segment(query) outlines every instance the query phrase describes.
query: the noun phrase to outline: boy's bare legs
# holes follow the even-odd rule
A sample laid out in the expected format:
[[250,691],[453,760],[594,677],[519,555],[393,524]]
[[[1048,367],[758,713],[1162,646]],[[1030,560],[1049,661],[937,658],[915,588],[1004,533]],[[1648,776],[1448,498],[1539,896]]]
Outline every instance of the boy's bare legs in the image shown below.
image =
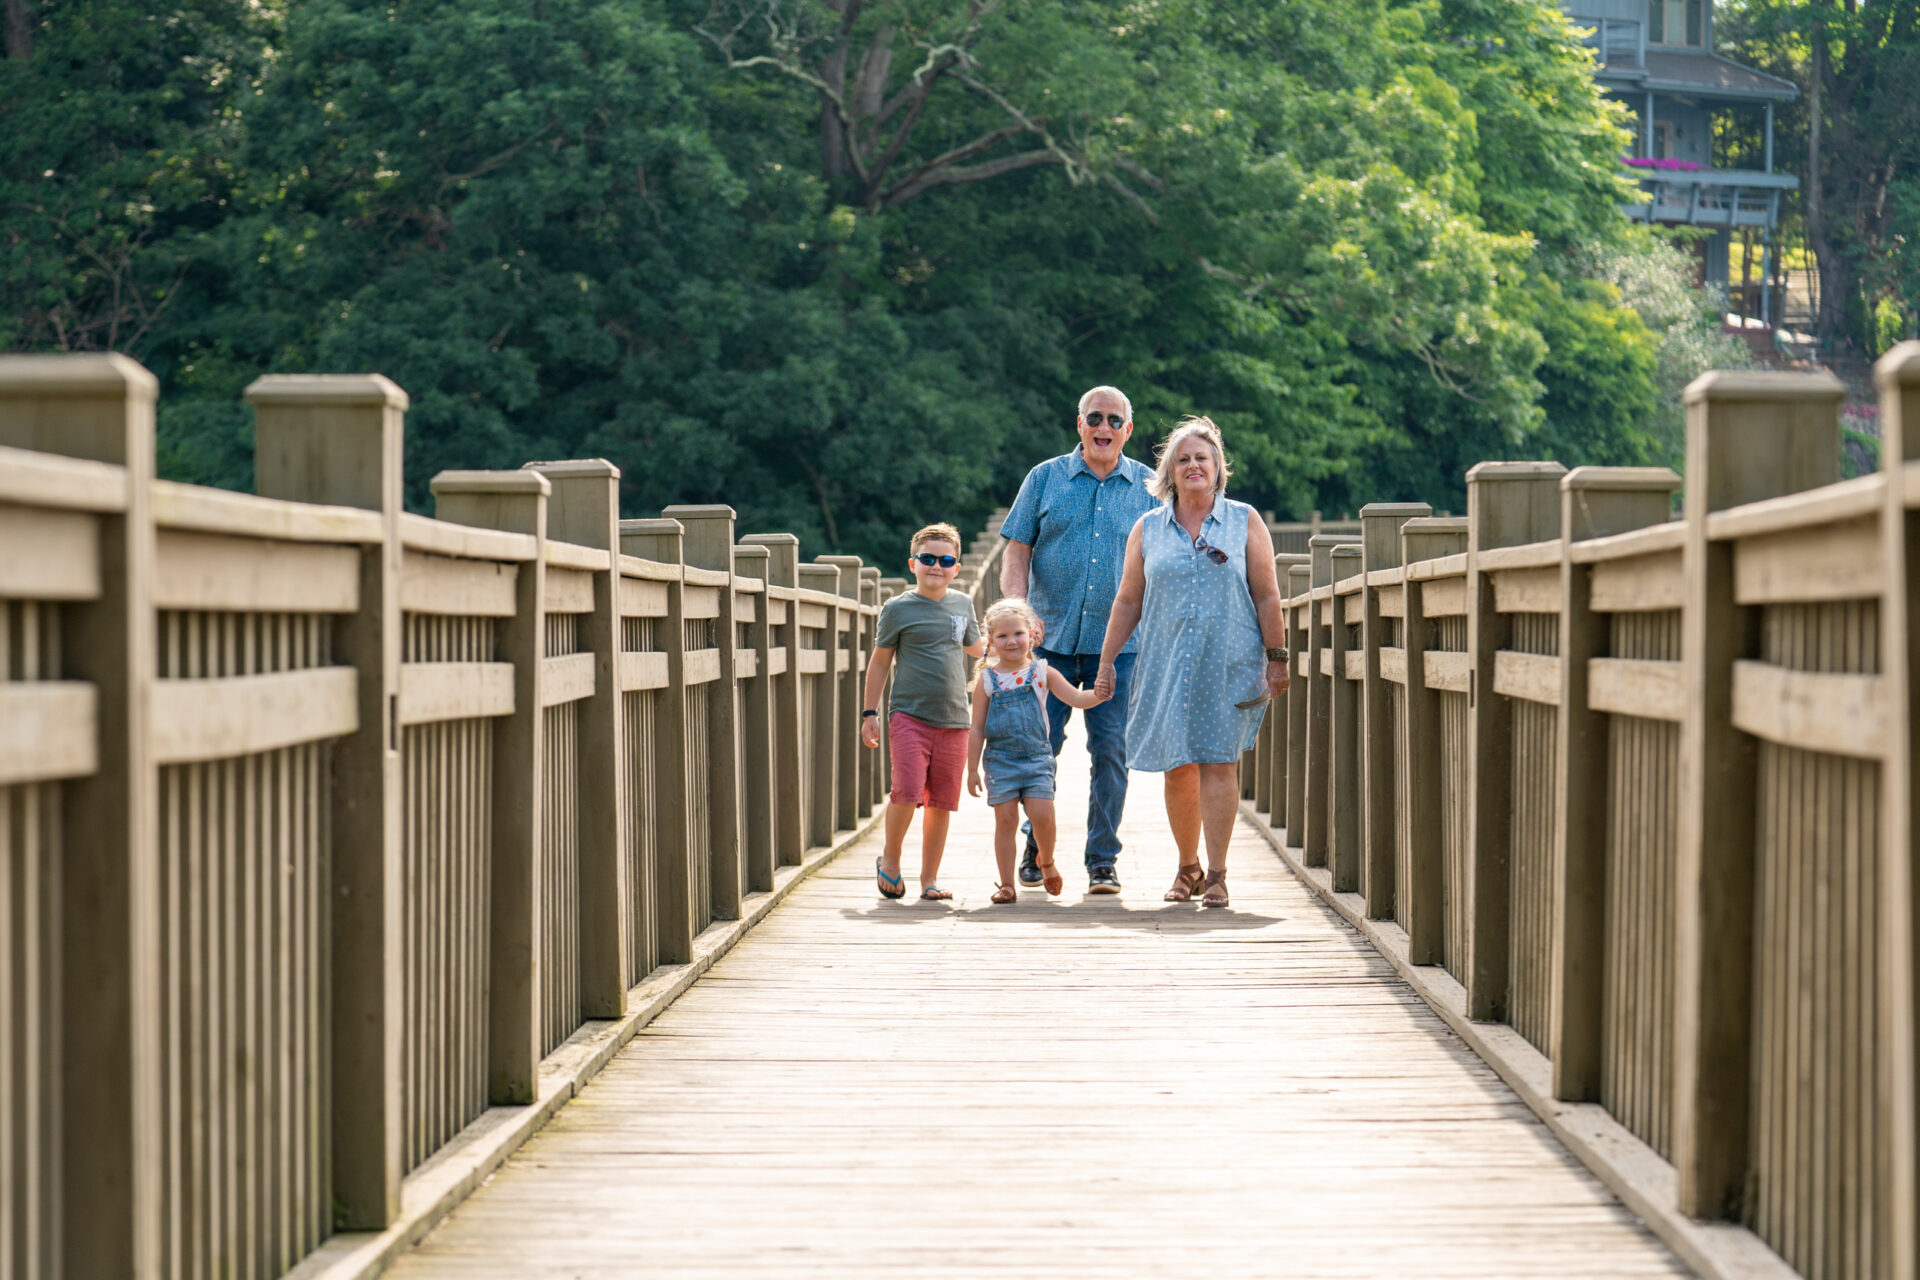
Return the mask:
[[[920,882],[922,889],[937,882],[937,875],[943,856],[952,811],[941,809],[929,805],[924,808],[922,827],[922,863],[920,873]],[[888,822],[891,834],[893,818],[890,810]],[[903,822],[902,838],[906,830]]]
[[885,815],[884,838],[882,866],[888,876],[898,878],[901,874],[901,863],[904,840],[913,818],[917,806],[889,801]]
[[1014,800],[994,806],[995,822],[995,848],[998,887],[1015,885],[1016,853],[1016,839],[1018,834],[1020,801]]

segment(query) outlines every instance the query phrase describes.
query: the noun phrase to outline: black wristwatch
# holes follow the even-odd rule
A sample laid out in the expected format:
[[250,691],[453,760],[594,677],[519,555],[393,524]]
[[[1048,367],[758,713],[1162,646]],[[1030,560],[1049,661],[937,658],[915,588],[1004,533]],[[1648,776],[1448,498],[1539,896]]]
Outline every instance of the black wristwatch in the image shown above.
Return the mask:
[[1268,662],[1286,663],[1290,652],[1284,647],[1269,647],[1264,650]]
[[880,714],[877,709],[866,709],[862,711],[862,718],[871,717],[876,717]]

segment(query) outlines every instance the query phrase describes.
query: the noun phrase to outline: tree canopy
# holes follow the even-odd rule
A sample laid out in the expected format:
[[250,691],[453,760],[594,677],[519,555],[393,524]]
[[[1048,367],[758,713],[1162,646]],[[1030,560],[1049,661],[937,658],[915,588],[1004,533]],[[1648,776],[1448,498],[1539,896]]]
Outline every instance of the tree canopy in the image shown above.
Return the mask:
[[162,376],[162,467],[179,478],[243,486],[250,471],[250,426],[238,392],[262,371],[380,371],[409,390],[409,501],[422,507],[435,470],[602,454],[620,465],[629,515],[678,501],[731,501],[747,527],[793,529],[813,545],[893,561],[904,532],[935,517],[974,521],[1042,458],[1066,450],[1079,391],[1114,382],[1134,399],[1138,450],[1189,411],[1216,419],[1236,459],[1238,495],[1286,513],[1393,498],[1458,508],[1465,465],[1499,455],[1614,463],[1673,460],[1672,399],[1706,315],[1672,258],[1618,216],[1624,136],[1565,17],[1547,0],[917,0],[309,0],[280,10],[235,0],[5,0],[9,57],[0,67],[0,349],[126,349]]

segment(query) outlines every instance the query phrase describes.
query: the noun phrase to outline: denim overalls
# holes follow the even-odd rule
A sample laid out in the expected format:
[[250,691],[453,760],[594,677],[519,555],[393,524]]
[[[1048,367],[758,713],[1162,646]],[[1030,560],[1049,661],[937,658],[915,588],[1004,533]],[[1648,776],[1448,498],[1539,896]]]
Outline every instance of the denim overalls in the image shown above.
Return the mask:
[[1022,798],[1054,798],[1054,761],[1048,735],[1048,725],[1037,688],[1045,687],[1046,663],[1037,659],[1012,678],[1022,683],[1004,685],[992,667],[983,672],[989,695],[984,733],[986,741],[983,757],[988,803],[995,806]]

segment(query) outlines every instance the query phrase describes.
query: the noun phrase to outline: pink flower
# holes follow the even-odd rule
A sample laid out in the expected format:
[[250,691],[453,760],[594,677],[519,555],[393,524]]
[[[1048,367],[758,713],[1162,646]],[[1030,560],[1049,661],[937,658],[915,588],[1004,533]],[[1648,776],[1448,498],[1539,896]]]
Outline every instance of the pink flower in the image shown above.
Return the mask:
[[1622,163],[1632,167],[1671,171],[1698,171],[1707,169],[1711,166],[1676,158],[1630,157],[1622,157]]

